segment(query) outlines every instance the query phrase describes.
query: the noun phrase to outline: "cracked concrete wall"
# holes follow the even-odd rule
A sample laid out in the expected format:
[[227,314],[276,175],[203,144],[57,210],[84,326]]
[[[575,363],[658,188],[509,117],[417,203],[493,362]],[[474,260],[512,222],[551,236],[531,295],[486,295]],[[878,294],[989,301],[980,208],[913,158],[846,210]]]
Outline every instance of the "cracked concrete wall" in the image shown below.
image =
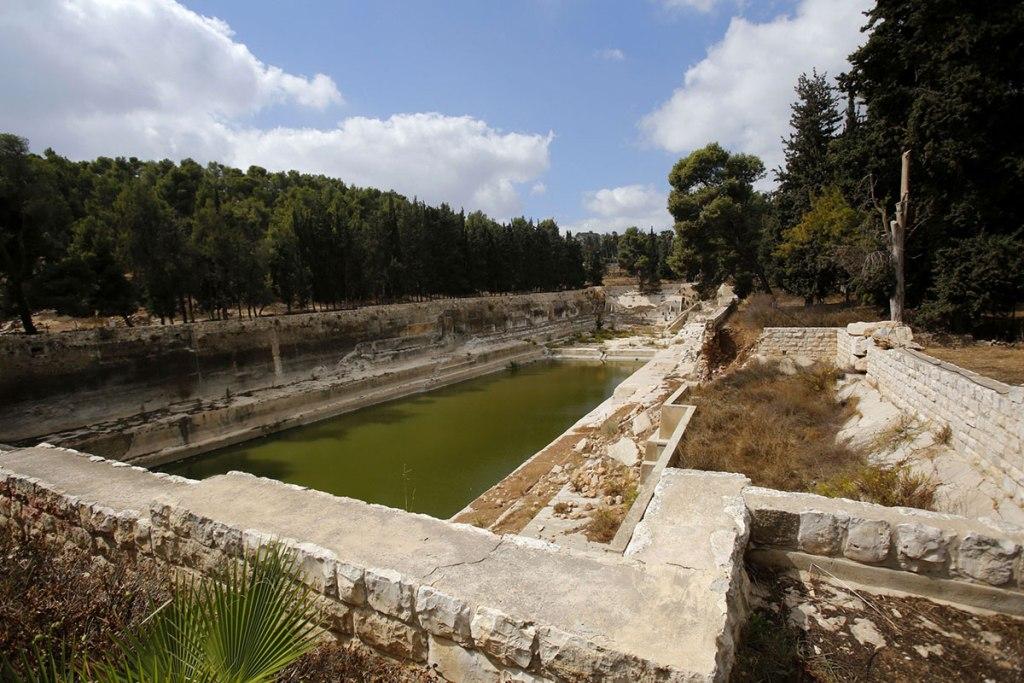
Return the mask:
[[414,355],[463,337],[525,334],[565,321],[590,319],[603,308],[603,294],[597,289],[564,292],[458,299],[369,307],[344,311],[222,321],[211,321],[161,327],[99,329],[51,334],[0,336],[0,442],[19,440],[113,418],[151,411],[178,401],[213,397],[285,383],[306,377],[318,366],[333,365],[353,351],[390,359]]

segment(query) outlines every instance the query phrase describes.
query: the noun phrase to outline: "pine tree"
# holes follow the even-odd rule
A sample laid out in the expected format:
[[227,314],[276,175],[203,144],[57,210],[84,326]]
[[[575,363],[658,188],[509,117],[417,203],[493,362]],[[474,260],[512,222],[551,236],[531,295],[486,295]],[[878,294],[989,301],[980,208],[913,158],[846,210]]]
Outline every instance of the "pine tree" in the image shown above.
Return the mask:
[[778,181],[777,207],[782,229],[792,227],[810,208],[812,199],[832,182],[833,172],[830,154],[830,145],[837,135],[841,118],[835,93],[825,73],[819,74],[815,69],[810,76],[802,73],[795,88],[797,99],[791,106],[790,133],[783,141],[785,165],[774,172]]

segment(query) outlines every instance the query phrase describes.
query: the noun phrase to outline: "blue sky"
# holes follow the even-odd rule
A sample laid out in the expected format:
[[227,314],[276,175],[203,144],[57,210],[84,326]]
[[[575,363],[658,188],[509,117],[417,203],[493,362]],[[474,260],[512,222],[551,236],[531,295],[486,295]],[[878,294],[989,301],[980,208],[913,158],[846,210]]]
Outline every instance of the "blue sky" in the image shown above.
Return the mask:
[[864,0],[588,0],[303,2],[163,0],[16,0],[0,14],[0,86],[13,97],[0,113],[0,128],[29,136],[34,150],[50,146],[74,159],[116,154],[208,160],[323,172],[356,184],[394,187],[407,194],[484,210],[501,219],[521,213],[535,218],[554,217],[568,228],[620,229],[631,223],[662,228],[671,224],[664,207],[668,169],[682,154],[710,140],[764,156],[770,165],[777,162],[795,75],[815,67],[837,72],[858,40]]

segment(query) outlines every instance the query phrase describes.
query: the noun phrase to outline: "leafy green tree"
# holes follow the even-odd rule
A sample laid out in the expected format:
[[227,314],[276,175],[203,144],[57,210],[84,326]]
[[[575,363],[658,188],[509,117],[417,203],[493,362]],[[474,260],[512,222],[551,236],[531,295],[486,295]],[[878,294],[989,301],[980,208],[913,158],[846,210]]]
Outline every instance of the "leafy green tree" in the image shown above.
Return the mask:
[[790,121],[791,133],[783,141],[785,160],[784,166],[775,172],[778,183],[776,198],[782,228],[790,228],[810,209],[813,198],[831,184],[833,176],[831,143],[838,136],[840,117],[837,98],[826,74],[813,71],[811,75],[801,74],[796,85],[797,100],[793,103]]
[[11,302],[21,320],[24,332],[34,335],[37,331],[32,319],[32,308],[26,295],[30,283],[47,255],[52,255],[63,231],[67,229],[68,218],[66,205],[56,187],[52,172],[46,162],[30,154],[27,140],[11,134],[0,134],[0,273],[5,295]]
[[860,238],[861,215],[849,205],[837,187],[832,186],[812,199],[809,209],[795,226],[784,231],[776,250],[776,256],[780,261],[783,284],[788,291],[801,295],[807,305],[820,301],[833,292],[841,285],[848,286],[855,273],[844,271],[840,251],[857,243]]
[[851,70],[841,78],[844,90],[862,104],[866,114],[843,145],[839,167],[845,172],[844,186],[859,189],[853,200],[878,209],[884,231],[898,197],[900,153],[913,150],[911,194],[916,233],[907,244],[907,302],[919,301],[942,274],[936,255],[954,241],[985,234],[1012,234],[1024,224],[1024,138],[1018,133],[1024,104],[1021,66],[1024,62],[1024,13],[1016,0],[964,3],[953,0],[877,1],[867,15],[867,41],[850,56]]
[[755,155],[731,154],[715,142],[695,151],[675,164],[668,178],[672,188],[669,198],[669,210],[675,219],[676,238],[670,263],[674,271],[684,276],[695,279],[703,292],[712,290],[727,279],[733,280],[738,294],[742,295],[751,290],[756,279],[768,293],[771,289],[761,258],[762,229],[767,206],[764,197],[753,189],[753,183],[764,174],[764,165]]
[[620,268],[631,276],[637,276],[637,261],[644,255],[646,247],[646,240],[638,228],[634,226],[629,228],[618,238],[617,253],[617,261]]
[[117,230],[128,236],[129,250],[135,274],[141,284],[147,308],[163,320],[168,318],[172,321],[184,297],[185,283],[184,271],[189,267],[183,259],[185,252],[185,238],[180,224],[171,208],[158,194],[150,178],[139,178],[128,183],[114,202],[113,218]]

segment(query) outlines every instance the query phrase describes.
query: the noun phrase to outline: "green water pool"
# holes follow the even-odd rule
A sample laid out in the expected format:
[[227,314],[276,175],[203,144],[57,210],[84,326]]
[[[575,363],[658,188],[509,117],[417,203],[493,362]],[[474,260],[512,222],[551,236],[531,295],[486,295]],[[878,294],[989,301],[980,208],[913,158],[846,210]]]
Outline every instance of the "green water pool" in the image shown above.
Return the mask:
[[444,518],[450,517],[552,440],[606,398],[639,364],[608,364],[544,361],[381,404],[243,443],[162,467],[163,471],[197,479],[239,470],[340,495]]

